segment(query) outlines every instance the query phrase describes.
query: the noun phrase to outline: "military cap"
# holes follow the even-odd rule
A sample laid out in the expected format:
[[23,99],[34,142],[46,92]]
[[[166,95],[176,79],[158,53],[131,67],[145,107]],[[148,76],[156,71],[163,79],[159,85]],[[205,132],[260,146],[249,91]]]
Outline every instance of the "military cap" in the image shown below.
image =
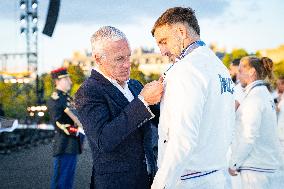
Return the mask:
[[63,67],[61,68],[59,68],[55,70],[51,71],[52,80],[53,79],[60,79],[66,77],[70,76],[69,75],[67,72],[67,69]]

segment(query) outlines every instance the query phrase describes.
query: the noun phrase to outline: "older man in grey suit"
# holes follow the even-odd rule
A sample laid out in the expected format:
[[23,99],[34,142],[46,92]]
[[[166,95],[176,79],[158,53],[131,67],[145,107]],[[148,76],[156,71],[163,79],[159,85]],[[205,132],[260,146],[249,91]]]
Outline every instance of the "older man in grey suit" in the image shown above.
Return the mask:
[[157,104],[160,100],[163,91],[163,87],[161,81],[156,81],[146,84],[144,88],[138,81],[129,79],[130,75],[130,58],[131,52],[128,41],[123,33],[119,30],[110,26],[106,26],[99,29],[91,38],[92,46],[92,55],[98,67],[92,71],[91,75],[81,86],[76,95],[76,103],[79,114],[81,120],[93,153],[93,162],[94,188],[123,189],[128,188],[143,189],[151,187],[148,179],[145,160],[145,143],[144,137],[150,128],[150,120],[154,117],[153,110],[151,105]]

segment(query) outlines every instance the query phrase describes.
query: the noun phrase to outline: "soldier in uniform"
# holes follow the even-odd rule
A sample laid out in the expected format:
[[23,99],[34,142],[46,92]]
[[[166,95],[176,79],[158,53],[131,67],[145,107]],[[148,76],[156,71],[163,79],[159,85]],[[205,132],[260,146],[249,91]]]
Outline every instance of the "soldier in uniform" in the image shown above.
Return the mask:
[[60,68],[51,72],[51,76],[54,81],[56,89],[52,94],[50,99],[47,103],[52,123],[55,127],[55,136],[53,142],[54,169],[51,186],[52,189],[56,189],[60,188],[71,189],[73,184],[74,176],[76,165],[77,159],[77,155],[81,153],[81,144],[79,131],[78,127],[68,113],[72,106],[72,99],[68,93],[70,91],[72,83],[66,69],[64,68]]

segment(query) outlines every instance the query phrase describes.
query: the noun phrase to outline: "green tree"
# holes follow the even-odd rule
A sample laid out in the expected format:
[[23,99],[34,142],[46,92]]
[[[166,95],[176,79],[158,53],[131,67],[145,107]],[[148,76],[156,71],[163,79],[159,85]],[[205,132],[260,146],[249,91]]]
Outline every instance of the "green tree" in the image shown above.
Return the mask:
[[145,76],[146,78],[147,83],[153,81],[154,80],[158,80],[160,78],[160,74],[156,74],[152,73],[148,76]]
[[131,79],[135,79],[141,82],[143,85],[147,83],[146,78],[145,80],[145,75],[138,69],[138,65],[133,63],[131,65],[131,72],[130,77]]
[[86,78],[83,71],[80,66],[74,65],[70,65],[67,70],[73,83],[73,85],[71,91],[71,95],[74,95],[77,91]]
[[[5,116],[8,117],[18,119],[22,122],[22,121],[26,120],[29,116],[28,117],[27,107],[34,105],[40,105],[37,104],[36,89],[36,82],[34,81],[30,83],[26,84],[21,84],[17,83],[15,84],[9,83],[5,83],[2,81],[0,81],[0,101],[3,105],[3,108],[5,112]],[[71,66],[67,69],[73,82],[73,86],[70,93],[74,94],[77,90],[83,81],[84,81],[85,77],[82,70],[79,66]],[[44,93],[43,98],[45,102],[49,99],[51,95],[54,90],[54,84],[50,74],[44,73],[39,78],[39,86],[44,88]],[[44,114],[46,115],[40,120],[45,121],[49,120],[48,114]]]
[[5,112],[5,116],[8,117],[18,119],[21,121],[25,120],[27,115],[27,107],[36,102],[35,88],[35,84],[22,84],[16,83],[16,84],[0,82],[0,101],[3,105],[3,108]]
[[231,53],[232,60],[244,57],[244,56],[248,56],[249,55],[246,50],[242,49],[234,49]]
[[284,75],[284,61],[282,61],[278,63],[274,63],[274,69],[273,67],[274,73],[274,74],[276,77],[277,79],[280,75]]
[[229,67],[231,62],[235,59],[241,58],[245,56],[248,56],[249,55],[246,50],[242,49],[235,49],[230,53],[226,53],[222,60],[224,64],[228,69]]
[[224,55],[222,62],[223,61],[224,64],[228,69],[232,60],[231,55],[227,53]]
[[80,66],[74,65],[70,65],[67,70],[73,83],[82,84],[84,82],[85,78],[84,72],[83,71]]
[[44,92],[44,100],[47,101],[50,97],[54,89],[54,85],[50,74],[46,73],[42,74],[40,78],[43,82]]
[[261,54],[260,51],[256,51],[255,56],[259,57],[259,58],[263,56]]

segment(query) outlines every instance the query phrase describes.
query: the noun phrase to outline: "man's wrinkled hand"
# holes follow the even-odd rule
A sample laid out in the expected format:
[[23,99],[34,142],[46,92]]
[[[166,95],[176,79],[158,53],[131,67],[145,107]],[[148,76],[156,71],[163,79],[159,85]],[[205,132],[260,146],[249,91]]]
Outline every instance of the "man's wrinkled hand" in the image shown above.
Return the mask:
[[163,94],[163,85],[161,81],[160,80],[158,81],[153,81],[149,83],[146,84],[142,90],[140,94],[149,105],[153,105],[159,103]]

